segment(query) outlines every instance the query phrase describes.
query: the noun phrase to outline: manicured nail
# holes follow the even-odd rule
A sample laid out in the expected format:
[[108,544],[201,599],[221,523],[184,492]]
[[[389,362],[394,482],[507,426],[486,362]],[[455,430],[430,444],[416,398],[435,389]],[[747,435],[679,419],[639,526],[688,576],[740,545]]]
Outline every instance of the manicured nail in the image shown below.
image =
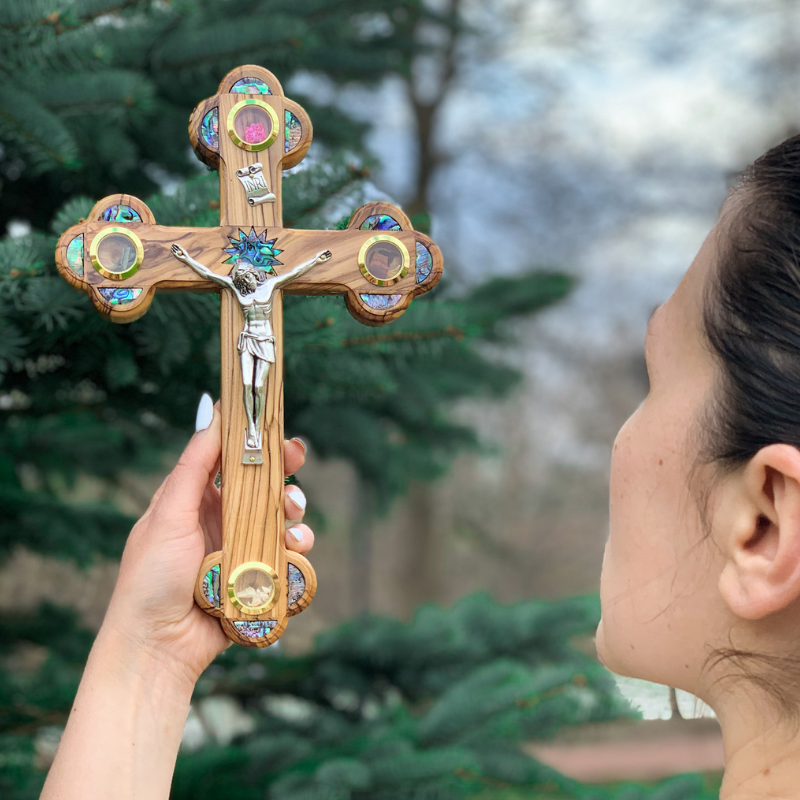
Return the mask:
[[288,530],[296,539],[298,542],[303,540],[303,531],[297,527],[293,527]]
[[198,406],[196,418],[196,431],[201,431],[207,429],[211,423],[213,418],[214,408],[211,396],[207,393],[203,393]]
[[303,492],[298,488],[290,488],[286,490],[294,504],[302,510],[305,510],[307,502]]
[[307,449],[307,445],[306,444],[303,440],[298,437],[294,437],[290,440],[296,442],[301,446],[301,447],[304,453],[305,453]]

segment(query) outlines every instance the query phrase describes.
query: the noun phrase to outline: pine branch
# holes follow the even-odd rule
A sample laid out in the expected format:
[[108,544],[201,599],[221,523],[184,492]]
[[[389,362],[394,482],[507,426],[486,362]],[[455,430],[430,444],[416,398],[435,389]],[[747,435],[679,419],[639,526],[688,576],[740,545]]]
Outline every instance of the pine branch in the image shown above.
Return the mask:
[[464,332],[449,324],[443,330],[404,332],[400,331],[384,334],[377,334],[343,339],[341,343],[343,347],[367,346],[387,342],[403,342],[420,341],[445,337],[450,337],[460,342],[464,337]]
[[[287,176],[283,183],[284,199],[284,227],[295,228],[310,227],[318,214],[335,196],[360,183],[364,176],[364,167],[356,164],[350,154],[338,152],[326,160],[311,167]],[[352,203],[347,205],[352,209]]]
[[[62,207],[57,212],[50,225],[50,230],[55,236],[59,236],[68,228],[87,218],[95,202],[91,198],[84,196],[75,196],[66,201]],[[3,247],[4,242],[0,241],[0,248]]]
[[118,13],[135,6],[142,7],[148,5],[147,0],[117,0],[111,3],[106,0],[72,0],[64,13],[53,9],[53,3],[49,0],[15,0],[15,2],[0,5],[0,27],[9,31],[17,32],[27,28],[51,26],[56,33],[93,21],[101,17]]
[[6,84],[0,87],[0,138],[8,146],[18,149],[28,161],[33,174],[55,167],[70,169],[77,169],[80,165],[77,144],[60,119],[45,108],[27,93]]
[[47,0],[21,0],[17,2],[0,4],[0,27],[15,31],[31,25],[53,25],[54,23],[52,3]]
[[2,375],[14,366],[20,364],[30,340],[12,323],[0,318],[0,386],[2,386]]
[[156,89],[150,80],[133,71],[114,69],[105,69],[97,72],[82,71],[63,74],[50,74],[46,76],[36,73],[16,76],[39,100],[43,105],[62,116],[90,114],[100,116],[104,126],[108,126],[109,121],[126,116],[134,105],[143,112],[152,108]]
[[273,16],[259,24],[251,19],[245,26],[240,19],[218,18],[213,26],[196,25],[189,36],[185,28],[167,37],[152,50],[154,69],[187,74],[217,72],[223,72],[240,63],[275,63],[281,61],[281,48],[293,39],[300,39],[307,34],[307,28],[299,18],[293,15],[284,14]]

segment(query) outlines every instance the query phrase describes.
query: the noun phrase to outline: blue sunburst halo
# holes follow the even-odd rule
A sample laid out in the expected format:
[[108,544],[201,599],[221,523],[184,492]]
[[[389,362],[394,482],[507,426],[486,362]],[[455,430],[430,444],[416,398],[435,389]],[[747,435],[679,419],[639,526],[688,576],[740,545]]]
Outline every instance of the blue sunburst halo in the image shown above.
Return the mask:
[[228,236],[231,246],[223,249],[229,256],[224,263],[233,264],[240,259],[247,261],[257,267],[264,269],[270,274],[276,274],[273,265],[283,265],[276,257],[284,251],[274,247],[278,237],[268,240],[266,238],[266,230],[257,235],[252,226],[249,235],[240,229],[238,238]]

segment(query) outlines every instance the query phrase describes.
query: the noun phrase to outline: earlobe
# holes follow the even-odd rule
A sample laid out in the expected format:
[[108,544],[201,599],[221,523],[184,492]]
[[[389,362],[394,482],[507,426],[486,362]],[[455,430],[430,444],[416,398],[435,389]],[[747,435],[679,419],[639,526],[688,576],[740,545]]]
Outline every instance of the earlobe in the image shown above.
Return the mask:
[[759,605],[753,603],[753,599],[748,593],[747,589],[749,582],[741,580],[742,576],[735,562],[727,560],[719,577],[718,586],[720,594],[732,613],[741,618],[751,620],[764,616]]
[[733,613],[744,619],[759,619],[789,606],[800,596],[800,450],[790,445],[776,444],[761,449],[726,488],[724,500],[727,510],[723,515],[727,538],[722,543],[726,559],[718,584],[721,595]]

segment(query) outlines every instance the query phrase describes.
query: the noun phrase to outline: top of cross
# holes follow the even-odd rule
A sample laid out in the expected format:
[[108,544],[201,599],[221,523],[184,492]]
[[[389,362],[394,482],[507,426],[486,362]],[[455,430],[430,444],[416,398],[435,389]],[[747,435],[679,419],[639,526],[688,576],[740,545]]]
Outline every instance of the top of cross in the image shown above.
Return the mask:
[[[217,93],[199,103],[190,117],[189,134],[196,153],[209,166],[220,171],[220,223],[252,227],[280,227],[282,223],[282,203],[280,187],[282,171],[298,165],[306,155],[312,139],[311,121],[302,107],[285,96],[280,83],[272,73],[262,67],[247,64],[230,71],[220,83]],[[248,196],[241,191],[240,181],[245,177],[258,184],[251,176],[260,172],[265,179],[267,200]],[[253,173],[254,157],[256,153],[260,170]],[[254,194],[261,187],[253,185]]]
[[334,256],[326,265],[290,285],[286,291],[295,294],[342,294],[352,315],[365,324],[379,325],[396,318],[407,308],[412,298],[434,287],[442,273],[442,254],[426,235],[414,230],[408,218],[399,208],[383,201],[359,207],[344,231],[296,231],[282,228],[282,171],[301,163],[312,141],[312,125],[303,107],[286,97],[276,76],[262,67],[247,64],[230,71],[221,82],[217,93],[197,104],[190,117],[189,134],[196,153],[206,164],[220,171],[220,224],[218,228],[161,227],[146,204],[131,195],[112,195],[98,202],[86,220],[68,229],[60,239],[55,258],[60,271],[70,283],[88,292],[98,310],[117,322],[131,322],[146,312],[157,290],[220,290],[217,285],[184,268],[171,254],[171,243],[181,241],[190,253],[221,274],[231,273],[231,252],[274,250],[271,266],[281,275],[289,264],[303,262],[318,251],[330,249]]

